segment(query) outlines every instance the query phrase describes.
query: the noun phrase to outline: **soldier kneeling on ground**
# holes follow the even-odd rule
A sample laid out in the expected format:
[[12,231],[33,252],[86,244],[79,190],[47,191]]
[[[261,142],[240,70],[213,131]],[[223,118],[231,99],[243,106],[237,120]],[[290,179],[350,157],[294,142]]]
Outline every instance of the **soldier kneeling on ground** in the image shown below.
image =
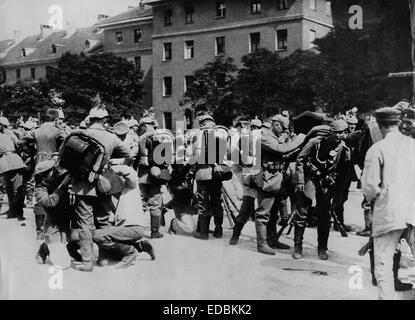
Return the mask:
[[99,257],[97,263],[101,266],[107,266],[109,258],[120,259],[122,260],[114,267],[120,269],[127,268],[136,260],[139,252],[145,252],[149,254],[152,260],[156,260],[152,245],[147,240],[139,241],[144,235],[144,216],[142,204],[139,192],[137,172],[131,167],[123,165],[116,165],[111,167],[124,181],[124,186],[121,193],[117,195],[118,201],[113,219],[111,225],[96,230],[93,234],[93,239],[99,248]]

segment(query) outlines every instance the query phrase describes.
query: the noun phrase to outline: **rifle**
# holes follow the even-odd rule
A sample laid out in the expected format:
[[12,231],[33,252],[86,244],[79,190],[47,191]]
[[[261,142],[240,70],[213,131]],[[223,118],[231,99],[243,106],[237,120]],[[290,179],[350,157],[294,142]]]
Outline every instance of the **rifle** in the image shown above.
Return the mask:
[[[324,191],[324,190],[328,191],[331,187],[335,185],[335,181],[333,177],[329,175],[325,175],[325,176],[319,171],[317,167],[310,162],[308,164],[312,173],[316,178],[312,180]],[[346,231],[345,232],[344,223],[340,222],[337,215],[334,211],[333,207],[331,207],[329,211],[331,217],[333,221],[333,223],[336,228],[340,233],[342,237],[348,237],[348,235]],[[322,179],[324,178],[328,184],[327,186],[323,187]]]
[[286,234],[287,235],[289,235],[290,234],[292,229],[294,225],[293,220],[293,218],[297,211],[297,209],[296,209],[292,211],[286,224],[282,226],[281,227],[277,234],[276,239],[277,237],[277,241],[283,233],[287,226],[289,226],[289,228]]
[[360,256],[364,256],[369,250],[373,245],[373,237],[370,237],[368,242],[358,251],[358,253]]
[[235,218],[229,207],[229,203],[227,197],[223,194],[222,193],[221,197],[224,204],[224,210],[225,212],[230,225],[231,230],[235,225]]

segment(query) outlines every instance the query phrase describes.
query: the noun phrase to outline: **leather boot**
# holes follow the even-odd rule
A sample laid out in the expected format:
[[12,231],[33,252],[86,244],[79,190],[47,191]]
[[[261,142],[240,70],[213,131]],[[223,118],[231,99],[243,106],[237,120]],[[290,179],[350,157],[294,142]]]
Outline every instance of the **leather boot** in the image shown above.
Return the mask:
[[138,256],[138,252],[134,246],[124,244],[116,243],[115,247],[116,251],[122,254],[122,259],[119,263],[114,266],[115,269],[125,269],[131,266]]
[[149,254],[152,260],[155,260],[156,258],[154,250],[152,246],[148,241],[144,240],[137,242],[134,245],[138,252],[145,252]]
[[209,238],[209,228],[210,220],[211,216],[205,216],[199,215],[199,221],[200,229],[200,233],[196,234],[195,237],[202,240],[208,240]]
[[93,270],[93,243],[91,231],[86,229],[81,229],[80,231],[79,229],[80,246],[81,250],[82,264],[78,265],[75,266],[76,270],[90,272]]
[[158,216],[151,216],[151,238],[161,238],[164,236],[163,234],[159,232],[160,223],[160,219],[162,219]]
[[330,225],[326,225],[322,226],[318,226],[318,255],[319,259],[323,260],[327,260],[328,258],[327,251],[327,247],[330,229]]
[[303,258],[302,251],[303,236],[305,229],[305,227],[295,225],[294,230],[294,248],[293,255],[292,255],[294,259],[299,259]]
[[67,251],[71,258],[78,262],[82,262],[82,256],[79,254],[78,249],[80,248],[78,243],[76,242],[78,241],[69,241],[66,245]]
[[291,247],[289,245],[279,242],[277,238],[277,214],[276,212],[272,212],[269,220],[266,227],[267,239],[267,243],[270,248],[283,250],[287,250]]
[[242,230],[244,226],[245,225],[239,222],[236,222],[236,223],[233,229],[233,233],[231,238],[229,242],[230,245],[235,245],[237,244]]
[[50,255],[50,252],[48,247],[46,243],[44,241],[40,246],[38,251],[36,255],[36,259],[39,264],[45,264],[48,256]]
[[257,250],[258,252],[270,255],[275,255],[275,253],[273,249],[268,246],[266,236],[267,235],[266,226],[261,224],[257,221],[256,220],[255,224],[257,236]]
[[400,265],[401,255],[401,251],[396,251],[393,258],[393,267],[394,283],[395,291],[399,292],[412,290],[413,285],[410,283],[404,283],[400,281],[398,277]]
[[223,216],[215,216],[214,218],[215,228],[213,234],[214,237],[219,239],[223,237],[223,231],[222,227],[223,221]]

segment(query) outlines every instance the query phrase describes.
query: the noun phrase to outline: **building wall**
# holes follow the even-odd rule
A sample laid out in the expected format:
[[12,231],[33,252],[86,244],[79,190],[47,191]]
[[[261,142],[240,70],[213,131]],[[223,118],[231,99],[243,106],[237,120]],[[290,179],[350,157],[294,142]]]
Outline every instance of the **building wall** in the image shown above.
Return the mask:
[[17,81],[16,74],[16,70],[19,69],[21,70],[21,76],[20,80],[29,79],[31,79],[31,67],[35,67],[35,77],[36,79],[45,78],[46,74],[46,67],[49,66],[57,66],[54,64],[38,64],[34,65],[24,65],[17,67],[3,67],[6,72],[6,83],[8,84],[12,84],[16,82]]
[[[152,92],[153,88],[152,83],[152,37],[152,22],[137,22],[111,27],[104,27],[104,31],[103,48],[104,52],[111,52],[118,56],[126,58],[129,61],[134,63],[134,58],[139,56],[141,59],[141,69],[144,73],[143,78],[143,89],[145,93],[143,97],[143,102],[144,106],[152,106]],[[135,43],[134,40],[134,29],[141,29],[141,42]],[[122,32],[123,36],[123,42],[120,44],[117,43],[116,32]]]
[[[215,43],[216,37],[225,36],[225,55],[233,58],[236,65],[241,67],[241,57],[249,53],[249,33],[260,32],[260,47],[276,51],[276,29],[288,29],[287,50],[279,52],[283,56],[288,55],[298,49],[309,49],[309,29],[317,31],[317,37],[323,36],[331,30],[331,16],[326,15],[325,0],[316,0],[316,11],[308,10],[310,0],[299,1],[288,0],[288,10],[276,10],[276,0],[262,1],[262,14],[250,14],[250,1],[226,0],[226,18],[216,19],[216,1],[193,1],[195,8],[193,24],[185,24],[184,6],[186,2],[177,1],[163,6],[155,7],[153,11],[154,30],[153,43],[153,103],[158,121],[163,125],[163,112],[172,112],[173,130],[175,130],[175,121],[184,119],[184,108],[178,105],[184,94],[184,78],[215,58]],[[194,40],[194,58],[188,60],[184,58],[184,47],[187,40]],[[172,77],[172,95],[168,97],[163,97],[163,78],[168,76]],[[172,61],[163,61],[163,43],[172,43]],[[164,12],[166,8],[173,9],[172,25],[164,27]],[[323,24],[303,19],[303,13],[309,11],[310,19],[320,20]]]

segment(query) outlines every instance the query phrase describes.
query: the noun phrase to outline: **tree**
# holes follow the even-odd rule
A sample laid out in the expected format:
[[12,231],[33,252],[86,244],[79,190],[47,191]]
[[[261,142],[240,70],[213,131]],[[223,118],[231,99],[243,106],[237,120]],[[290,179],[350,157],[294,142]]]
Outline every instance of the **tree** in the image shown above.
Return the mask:
[[197,113],[210,112],[219,124],[229,125],[237,112],[235,109],[233,93],[233,87],[235,80],[236,73],[238,69],[233,63],[233,58],[227,58],[220,56],[194,72],[192,85],[188,89],[180,103],[182,105],[188,105]]
[[83,54],[77,55],[69,53],[65,53],[60,59],[56,68],[48,68],[46,78],[43,87],[43,91],[55,90],[57,92],[61,93],[62,98],[65,102],[63,106],[66,115],[74,122],[78,123],[85,118],[93,104],[94,97],[99,94],[102,101],[107,107],[111,121],[116,121],[120,120],[122,116],[134,116],[136,117],[142,113],[143,109],[141,98],[143,93],[141,81],[142,73],[137,71],[133,63],[129,62],[124,58],[117,57],[110,53],[98,54],[87,56]]
[[26,118],[29,116],[37,116],[39,111],[40,112],[44,111],[49,103],[48,97],[42,92],[41,83],[30,80],[26,80],[22,81],[19,81],[11,85],[4,85],[0,87],[0,109],[3,113],[6,116],[11,120],[15,121],[22,116]]

